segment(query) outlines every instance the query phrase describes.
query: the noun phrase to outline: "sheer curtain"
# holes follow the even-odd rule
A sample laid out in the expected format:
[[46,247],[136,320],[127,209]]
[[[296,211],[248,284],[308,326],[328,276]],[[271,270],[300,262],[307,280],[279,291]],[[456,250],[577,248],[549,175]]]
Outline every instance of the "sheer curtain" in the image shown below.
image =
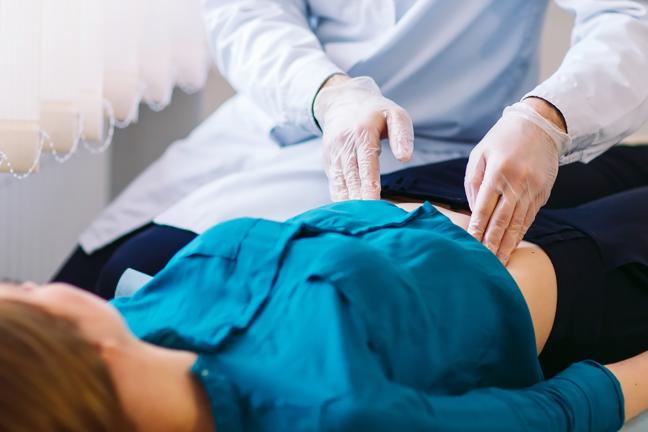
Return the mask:
[[175,85],[186,91],[198,91],[205,83],[210,63],[202,14],[202,0],[0,0],[0,172],[9,172],[20,178],[36,171],[41,152],[53,153],[57,160],[64,161],[80,147],[96,152],[105,149],[110,143],[114,127],[126,127],[137,120],[140,102],[144,102],[157,111],[169,105]]
[[47,151],[57,154],[70,154],[76,147],[81,136],[80,131],[81,126],[79,101],[80,91],[79,83],[81,70],[80,46],[81,20],[80,8],[85,0],[42,0],[43,10],[42,19],[40,81],[40,125],[43,132]]
[[40,82],[42,7],[42,0],[0,0],[0,172],[27,173],[36,170],[41,148],[40,119]]

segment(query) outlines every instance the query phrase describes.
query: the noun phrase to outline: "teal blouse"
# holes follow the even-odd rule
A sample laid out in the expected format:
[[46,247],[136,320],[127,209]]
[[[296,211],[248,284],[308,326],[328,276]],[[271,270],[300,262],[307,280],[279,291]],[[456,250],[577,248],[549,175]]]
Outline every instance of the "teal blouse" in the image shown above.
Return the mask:
[[160,274],[132,296],[113,301],[136,336],[161,346],[198,352],[199,358],[193,369],[210,399],[218,431],[415,431],[419,430],[470,431],[606,431],[619,429],[623,421],[623,400],[618,382],[607,369],[593,362],[578,363],[551,380],[543,380],[536,354],[532,323],[525,301],[508,272],[488,250],[428,204],[409,214],[386,201],[340,203],[313,210],[284,223],[242,218],[216,226],[180,251]]

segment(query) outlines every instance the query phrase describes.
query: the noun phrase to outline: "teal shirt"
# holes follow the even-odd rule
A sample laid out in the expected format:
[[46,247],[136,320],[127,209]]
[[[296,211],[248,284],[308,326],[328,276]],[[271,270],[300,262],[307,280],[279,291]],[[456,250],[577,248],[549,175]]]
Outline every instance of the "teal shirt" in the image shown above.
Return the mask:
[[446,430],[455,431],[605,431],[618,429],[623,423],[623,402],[619,384],[607,369],[593,362],[578,363],[554,379],[544,381],[537,359],[533,329],[527,306],[515,282],[493,254],[428,204],[411,213],[383,201],[340,203],[313,210],[284,223],[253,219],[241,219],[221,224],[197,238],[174,257],[165,269],[133,296],[113,301],[136,336],[161,346],[198,352],[199,358],[192,369],[209,395],[218,431],[294,431],[414,431]]

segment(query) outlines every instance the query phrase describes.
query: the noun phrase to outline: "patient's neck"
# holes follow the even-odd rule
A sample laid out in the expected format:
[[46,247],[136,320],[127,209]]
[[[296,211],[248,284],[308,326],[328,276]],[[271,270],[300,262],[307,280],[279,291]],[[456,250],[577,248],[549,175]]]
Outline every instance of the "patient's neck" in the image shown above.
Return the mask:
[[197,357],[195,353],[165,349],[133,339],[129,344],[104,348],[103,356],[111,370],[117,389],[126,412],[138,431],[214,431],[214,424],[208,399],[201,385],[190,372],[191,368]]

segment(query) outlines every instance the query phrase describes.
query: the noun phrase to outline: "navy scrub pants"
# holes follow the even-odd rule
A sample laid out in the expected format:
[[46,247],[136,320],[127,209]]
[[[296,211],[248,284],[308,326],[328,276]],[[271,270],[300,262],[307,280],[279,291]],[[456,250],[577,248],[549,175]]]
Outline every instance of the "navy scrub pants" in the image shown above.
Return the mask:
[[172,227],[153,224],[149,224],[119,239],[107,246],[89,255],[78,247],[52,280],[54,281],[68,283],[96,294],[107,300],[112,299],[120,278],[127,269],[131,268],[149,275],[154,275],[161,270],[172,257],[183,247],[196,237],[195,233]]

